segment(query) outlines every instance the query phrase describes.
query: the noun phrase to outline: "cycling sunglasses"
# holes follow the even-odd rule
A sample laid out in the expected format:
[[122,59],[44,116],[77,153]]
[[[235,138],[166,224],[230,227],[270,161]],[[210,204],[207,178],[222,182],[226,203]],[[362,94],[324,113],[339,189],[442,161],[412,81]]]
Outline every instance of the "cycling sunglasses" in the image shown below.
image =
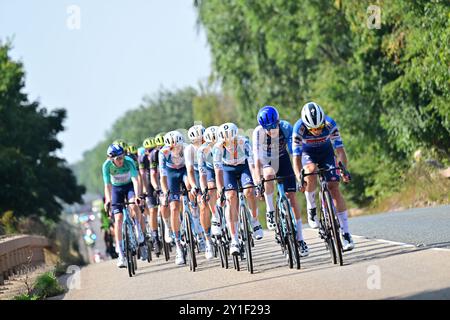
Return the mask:
[[264,129],[268,131],[271,130],[276,129],[278,125],[278,122],[276,122],[270,125],[265,126]]
[[315,131],[314,132],[323,130],[323,129],[325,126],[325,124],[321,124],[323,125],[318,126],[320,127],[308,129],[311,131]]
[[124,156],[122,154],[121,156],[117,156],[113,158],[114,160],[119,161],[124,160]]

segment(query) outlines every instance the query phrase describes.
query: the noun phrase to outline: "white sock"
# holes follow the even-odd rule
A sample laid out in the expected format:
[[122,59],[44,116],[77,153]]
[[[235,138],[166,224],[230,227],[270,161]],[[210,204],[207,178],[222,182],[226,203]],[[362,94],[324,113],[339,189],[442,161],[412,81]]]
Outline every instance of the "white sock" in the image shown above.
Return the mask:
[[297,233],[297,240],[300,241],[304,241],[304,239],[302,229],[302,223],[301,219],[297,219],[299,220],[296,220]]
[[341,228],[343,230],[344,234],[347,233],[349,233],[348,220],[348,216],[347,211],[345,211],[337,213]]
[[266,193],[265,194],[265,200],[266,204],[267,212],[272,212],[276,209],[274,209],[273,197],[273,193],[270,194]]
[[307,210],[313,209],[316,208],[315,195],[315,191],[311,192],[305,191],[305,195],[307,204]]

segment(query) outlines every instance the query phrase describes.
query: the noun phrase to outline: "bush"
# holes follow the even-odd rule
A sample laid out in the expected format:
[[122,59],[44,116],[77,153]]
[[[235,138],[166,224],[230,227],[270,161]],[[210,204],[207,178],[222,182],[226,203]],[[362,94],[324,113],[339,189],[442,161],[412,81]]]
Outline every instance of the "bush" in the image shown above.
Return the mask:
[[14,297],[14,300],[39,300],[39,296],[34,294],[32,295],[30,295],[26,293],[19,295]]
[[43,299],[61,294],[65,291],[60,285],[54,273],[50,272],[46,272],[38,277],[35,282],[34,287],[34,291],[39,297]]

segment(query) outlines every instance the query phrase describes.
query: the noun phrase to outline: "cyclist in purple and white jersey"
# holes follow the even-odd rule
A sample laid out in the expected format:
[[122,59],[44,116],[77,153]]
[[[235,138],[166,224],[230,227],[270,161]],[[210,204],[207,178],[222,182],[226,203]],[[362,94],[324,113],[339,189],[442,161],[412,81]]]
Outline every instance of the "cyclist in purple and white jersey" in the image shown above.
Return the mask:
[[[307,174],[316,170],[316,164],[321,168],[337,168],[337,162],[335,157],[347,167],[347,158],[343,143],[336,123],[331,117],[327,116],[319,105],[313,102],[309,102],[303,106],[300,119],[295,123],[293,131],[293,142],[294,168],[297,179],[300,179],[301,169],[304,168]],[[345,252],[354,249],[354,243],[349,232],[348,221],[348,216],[345,201],[339,189],[340,174],[338,169],[326,173],[325,177],[335,206],[343,235],[343,248]],[[317,182],[316,176],[305,176],[306,186],[305,192],[308,214],[308,222],[312,228],[318,228],[318,224],[316,212],[315,193]],[[350,178],[342,173],[343,182],[348,182]]]

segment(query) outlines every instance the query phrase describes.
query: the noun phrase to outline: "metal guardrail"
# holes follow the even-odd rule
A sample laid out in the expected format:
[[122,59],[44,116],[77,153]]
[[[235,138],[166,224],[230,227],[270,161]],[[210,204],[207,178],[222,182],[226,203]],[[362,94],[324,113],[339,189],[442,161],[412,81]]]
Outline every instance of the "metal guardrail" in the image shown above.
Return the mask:
[[21,274],[24,270],[24,266],[35,266],[45,262],[44,248],[48,248],[50,245],[47,238],[41,236],[19,235],[17,236],[0,239],[0,285],[4,285],[4,280],[8,280],[13,275]]

